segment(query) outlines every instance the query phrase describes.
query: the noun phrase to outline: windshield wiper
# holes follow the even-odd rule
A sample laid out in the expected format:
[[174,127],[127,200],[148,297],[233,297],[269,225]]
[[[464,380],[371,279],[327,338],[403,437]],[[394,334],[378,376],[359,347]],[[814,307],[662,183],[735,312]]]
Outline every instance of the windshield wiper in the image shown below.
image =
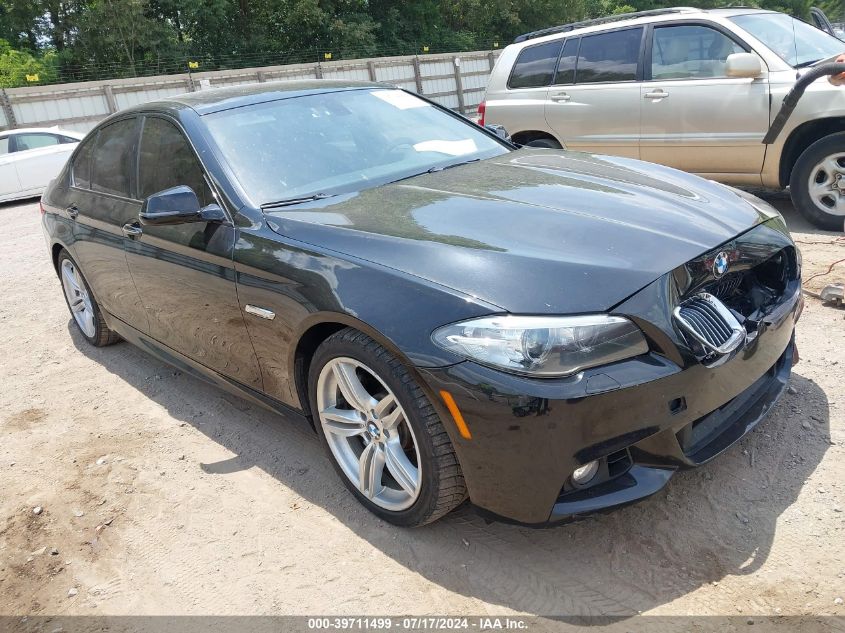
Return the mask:
[[480,158],[475,158],[464,161],[454,163],[444,166],[439,166],[433,167],[422,173],[433,173],[459,166],[480,161]]
[[338,194],[317,193],[307,196],[297,197],[261,204],[261,209],[265,209],[295,205],[307,202],[325,199],[334,197]]
[[480,161],[482,159],[476,158],[451,164],[444,166],[435,166],[421,172],[416,173],[393,180],[384,184],[392,184],[413,178],[427,174],[431,174],[458,166]]
[[806,61],[795,65],[794,68],[799,69],[799,68],[803,68],[811,66],[817,63],[823,59],[817,59],[815,60]]

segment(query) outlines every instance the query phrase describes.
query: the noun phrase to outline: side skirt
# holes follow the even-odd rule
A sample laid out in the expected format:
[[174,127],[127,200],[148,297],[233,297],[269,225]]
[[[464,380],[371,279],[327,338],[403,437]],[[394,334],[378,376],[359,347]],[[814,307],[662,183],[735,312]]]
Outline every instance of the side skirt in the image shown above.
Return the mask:
[[760,173],[696,173],[695,175],[721,183],[736,186],[759,187],[763,186],[763,181]]
[[248,401],[261,406],[281,415],[290,416],[296,416],[310,422],[302,411],[293,408],[263,393],[225,376],[199,363],[151,338],[107,312],[102,311],[109,328],[118,333],[123,339],[160,360],[173,366],[182,372],[192,376]]

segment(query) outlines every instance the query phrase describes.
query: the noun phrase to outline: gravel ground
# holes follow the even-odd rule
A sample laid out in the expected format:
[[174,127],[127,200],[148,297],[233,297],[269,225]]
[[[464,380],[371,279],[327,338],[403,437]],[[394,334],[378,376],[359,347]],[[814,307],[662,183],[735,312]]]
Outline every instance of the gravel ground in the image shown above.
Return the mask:
[[[87,346],[72,325],[41,236],[37,203],[0,206],[0,606],[0,614],[481,614],[631,615],[636,614],[845,614],[840,598],[845,596],[845,460],[845,403],[842,366],[845,362],[845,311],[809,298],[797,333],[801,358],[787,393],[766,422],[712,464],[676,475],[664,490],[639,504],[560,528],[540,530],[486,523],[465,507],[430,527],[410,531],[390,527],[363,510],[344,489],[305,422],[273,415],[179,373],[125,343],[100,350]],[[806,278],[845,256],[841,235],[815,231],[793,213],[785,196],[774,196],[802,244]],[[845,265],[810,282],[811,290],[845,276]]]

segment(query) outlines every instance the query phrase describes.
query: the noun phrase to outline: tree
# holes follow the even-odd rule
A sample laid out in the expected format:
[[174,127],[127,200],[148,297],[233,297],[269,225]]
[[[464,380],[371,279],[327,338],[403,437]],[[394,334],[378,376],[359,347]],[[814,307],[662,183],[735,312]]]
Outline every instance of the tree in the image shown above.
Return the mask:
[[91,62],[110,65],[114,68],[124,68],[129,75],[143,74],[144,64],[155,64],[161,57],[172,57],[176,51],[174,34],[170,24],[154,19],[152,8],[147,0],[90,0],[78,16],[78,38],[74,52],[74,61]]
[[0,0],[0,36],[6,43],[14,48],[23,49],[36,52],[39,46],[38,20],[40,13],[40,8],[35,0]]
[[[518,34],[581,19],[677,5],[676,0],[404,0],[400,3],[393,0],[0,0],[0,36],[4,41],[5,81],[25,82],[25,69],[44,68],[38,75],[59,77],[67,81],[183,71],[188,60],[199,60],[202,69],[322,60],[323,53],[331,52],[334,58],[370,56],[430,51],[459,51],[489,48],[497,41],[503,46]],[[744,3],[779,10],[807,20],[812,4],[822,7],[833,21],[845,18],[843,0],[748,0]],[[730,0],[697,0],[695,4],[702,8],[727,5]]]

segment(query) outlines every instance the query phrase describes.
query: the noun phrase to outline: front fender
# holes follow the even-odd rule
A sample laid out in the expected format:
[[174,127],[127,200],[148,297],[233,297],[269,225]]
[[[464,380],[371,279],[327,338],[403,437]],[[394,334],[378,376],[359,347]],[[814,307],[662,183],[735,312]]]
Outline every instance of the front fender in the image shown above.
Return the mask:
[[[382,344],[410,367],[440,367],[454,364],[462,359],[434,345],[430,337],[432,330],[447,323],[501,311],[496,308],[455,291],[411,275],[349,256],[323,251],[313,246],[286,238],[262,227],[240,231],[235,250],[235,266],[239,300],[250,336],[261,366],[265,389],[269,395],[297,408],[303,408],[296,387],[296,348],[302,338],[317,325],[333,323],[361,330]],[[274,313],[273,319],[261,318],[246,311],[248,304]]]

